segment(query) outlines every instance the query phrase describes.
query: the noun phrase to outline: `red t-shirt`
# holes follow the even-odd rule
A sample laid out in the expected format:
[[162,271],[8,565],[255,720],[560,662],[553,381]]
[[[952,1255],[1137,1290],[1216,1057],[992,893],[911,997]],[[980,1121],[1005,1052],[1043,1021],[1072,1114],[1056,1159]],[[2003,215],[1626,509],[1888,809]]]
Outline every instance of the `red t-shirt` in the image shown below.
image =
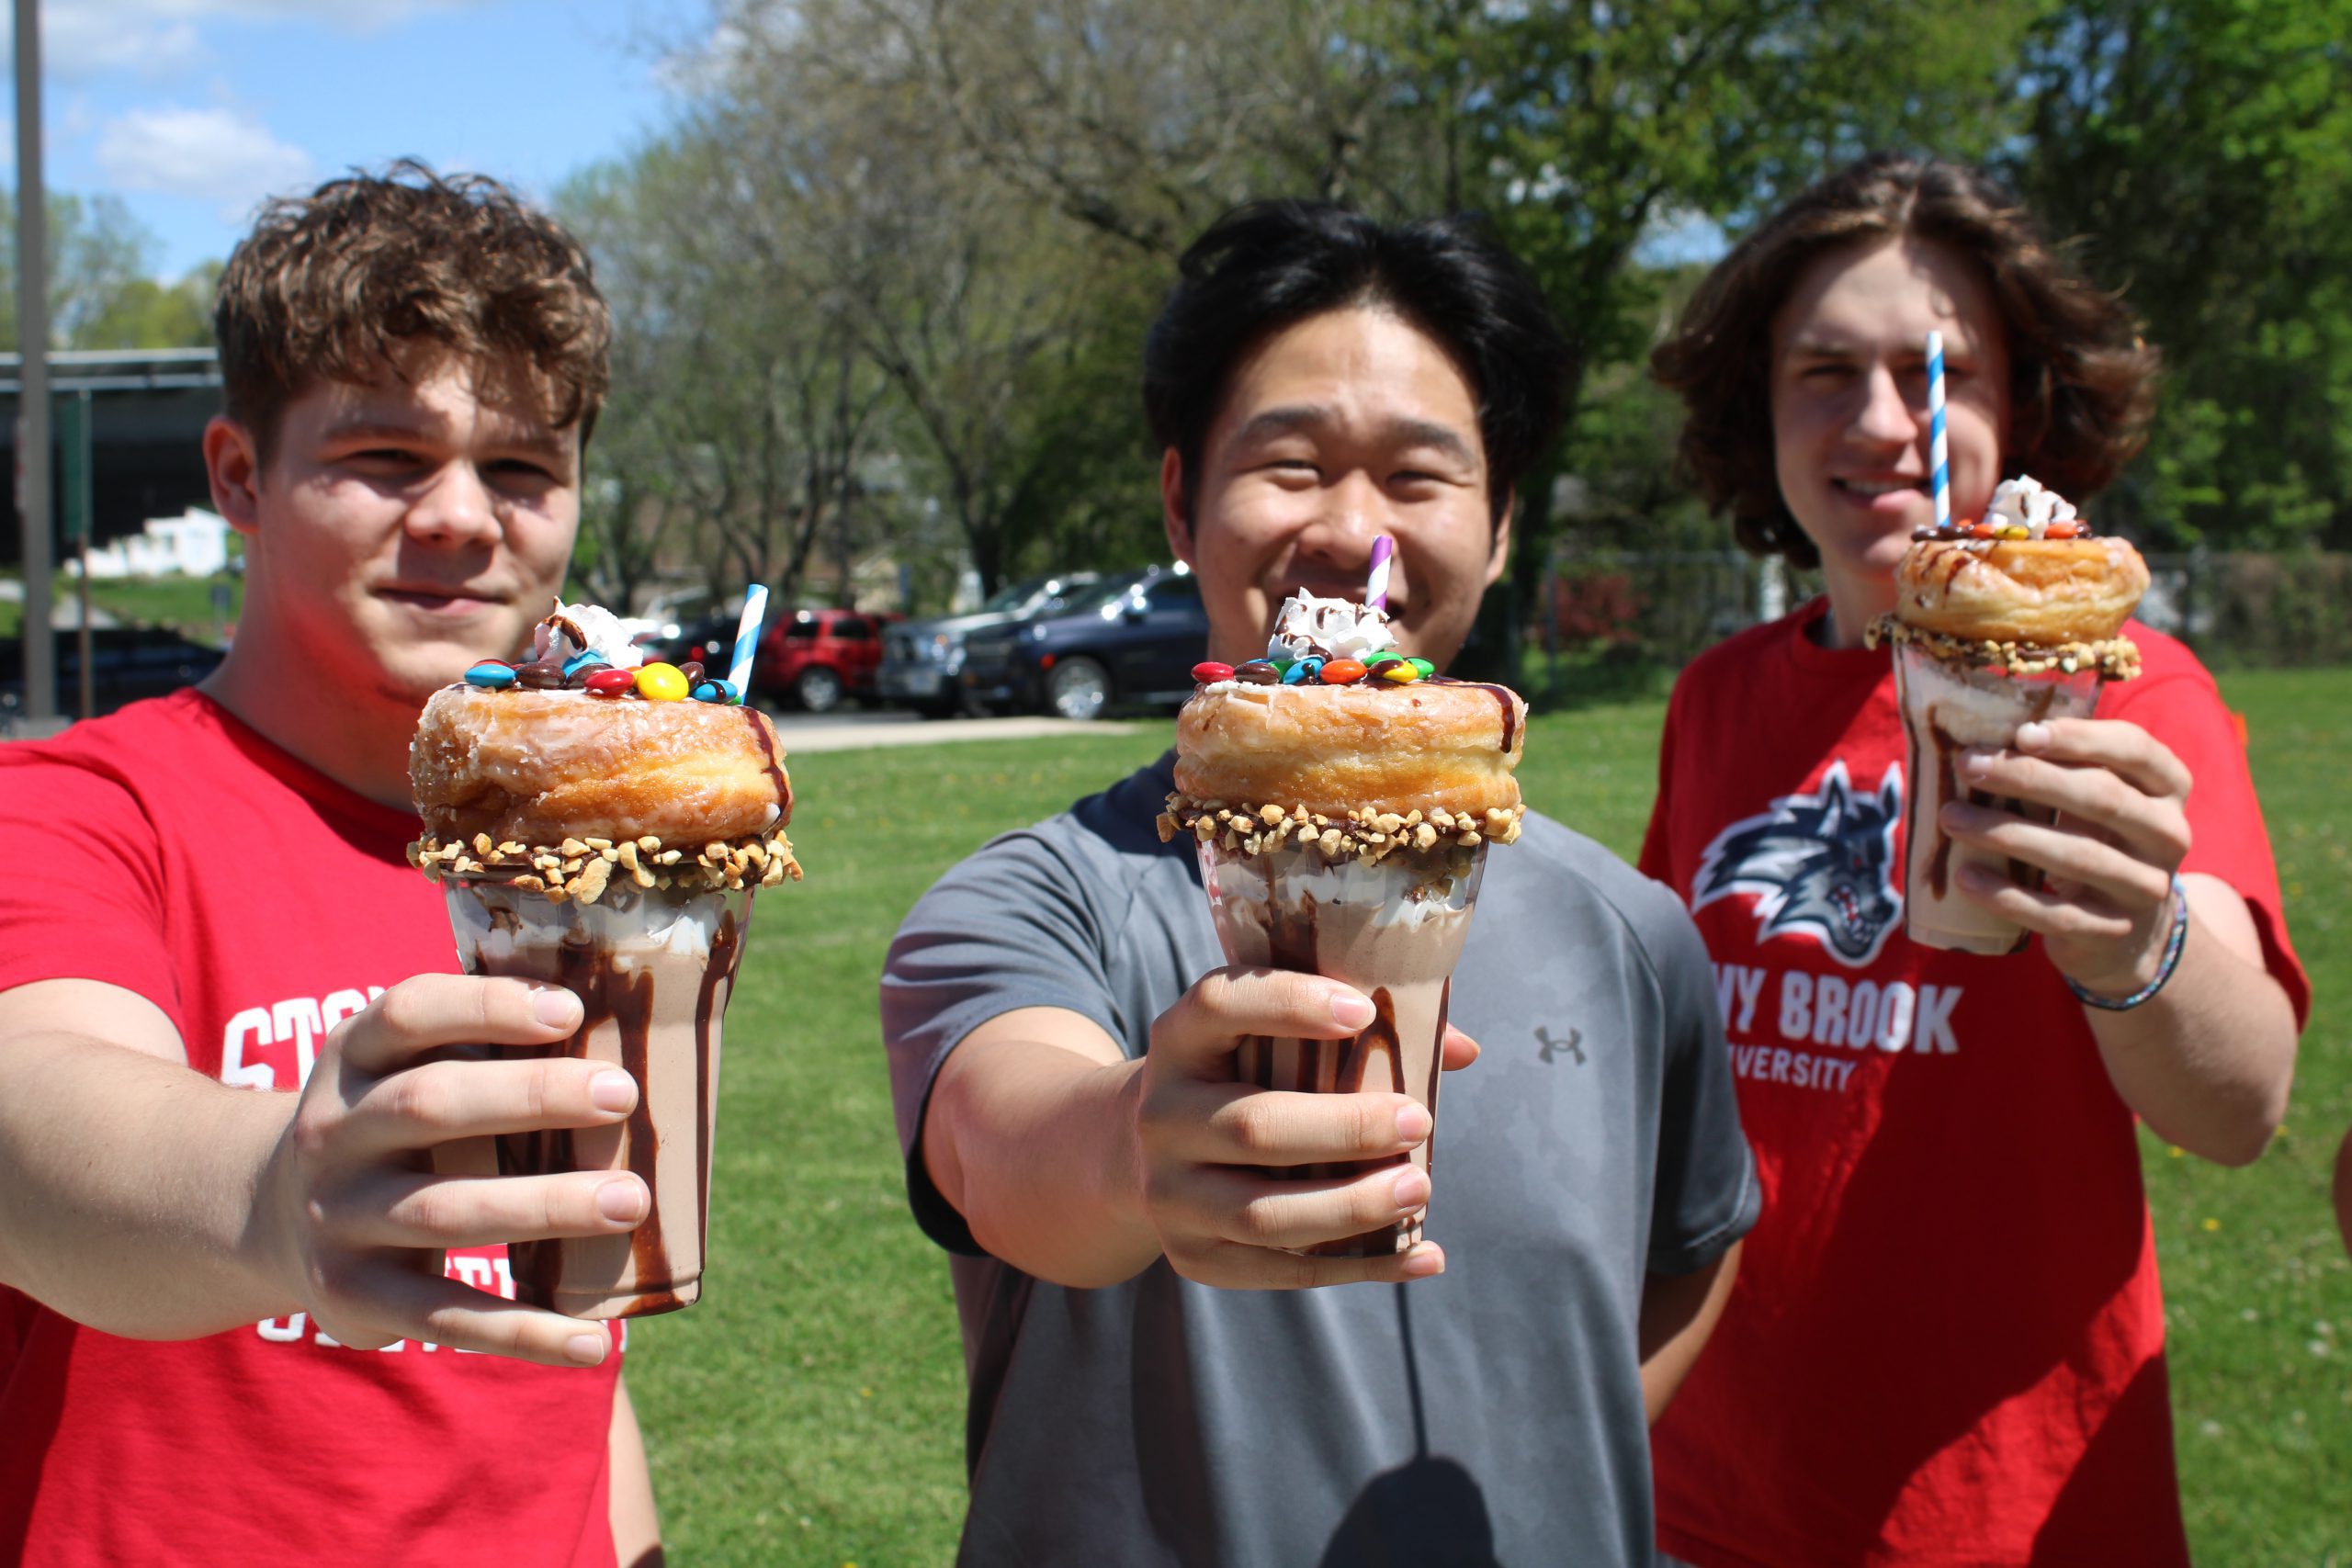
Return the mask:
[[[1886,651],[1825,649],[1808,637],[1820,601],[1710,650],[1676,684],[1642,866],[1689,902],[1713,960],[1745,1125],[1766,1196],[1728,1306],[1702,1358],[1654,1434],[1661,1546],[1702,1568],[2114,1562],[2160,1568],[2188,1562],[2174,1471],[2157,1264],[2132,1115],[2107,1076],[2082,1010],[2039,949],[2000,959],[1914,947],[1901,930],[1906,751]],[[2183,869],[2222,877],[2249,903],[2270,969],[2304,1016],[2309,987],[2288,944],[2275,867],[2241,744],[2210,676],[2180,643],[2133,623],[2145,673],[2105,689],[2098,716],[2139,722],[2191,769],[2194,848]]]
[[[0,1288],[0,1561],[31,1565],[489,1563],[605,1568],[615,1562],[606,1500],[608,1437],[619,1356],[594,1370],[565,1371],[404,1341],[377,1352],[343,1348],[300,1314],[180,1343],[137,1342],[76,1325],[14,1290]],[[264,1091],[297,1089],[327,1030],[389,986],[414,973],[454,971],[456,951],[438,892],[403,861],[416,819],[368,801],[302,764],[191,690],[75,726],[51,741],[0,745],[0,990],[48,978],[96,979],[138,992],[173,1019],[195,1070]],[[452,1256],[450,1275],[512,1295],[502,1247]]]

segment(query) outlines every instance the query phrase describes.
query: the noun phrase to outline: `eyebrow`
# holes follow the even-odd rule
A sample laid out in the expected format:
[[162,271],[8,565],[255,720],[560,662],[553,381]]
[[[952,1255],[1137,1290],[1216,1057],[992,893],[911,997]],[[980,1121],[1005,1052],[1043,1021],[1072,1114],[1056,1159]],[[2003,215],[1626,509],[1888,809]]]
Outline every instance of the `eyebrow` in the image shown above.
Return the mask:
[[[1471,468],[1477,465],[1476,455],[1461,434],[1449,425],[1431,421],[1406,418],[1385,422],[1377,433],[1380,438],[1392,445],[1432,448]],[[1267,410],[1254,416],[1236,432],[1232,444],[1241,446],[1295,432],[1313,433],[1330,424],[1329,411],[1314,406],[1290,406]]]
[[[361,414],[331,426],[324,436],[329,443],[368,440],[408,442],[432,438],[430,433],[421,426]],[[514,434],[495,436],[489,445],[499,449],[522,452],[559,461],[569,459],[570,450],[556,433],[536,428]]]

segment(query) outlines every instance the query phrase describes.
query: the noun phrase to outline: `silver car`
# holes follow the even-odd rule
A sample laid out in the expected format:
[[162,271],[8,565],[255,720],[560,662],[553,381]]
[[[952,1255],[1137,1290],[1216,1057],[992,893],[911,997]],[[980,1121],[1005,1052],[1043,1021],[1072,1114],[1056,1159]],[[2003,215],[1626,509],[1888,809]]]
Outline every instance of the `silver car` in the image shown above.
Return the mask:
[[971,631],[1055,612],[1100,576],[1091,572],[1073,572],[1009,583],[975,611],[960,615],[893,625],[885,633],[883,658],[876,678],[876,694],[885,703],[915,708],[930,716],[944,716],[956,711],[963,700],[959,678],[965,662],[965,638]]

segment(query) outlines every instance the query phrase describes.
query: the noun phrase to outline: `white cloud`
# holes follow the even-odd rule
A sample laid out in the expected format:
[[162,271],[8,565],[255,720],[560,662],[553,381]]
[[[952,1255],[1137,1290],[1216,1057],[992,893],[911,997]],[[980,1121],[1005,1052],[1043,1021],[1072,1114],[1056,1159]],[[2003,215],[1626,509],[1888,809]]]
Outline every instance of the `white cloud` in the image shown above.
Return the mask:
[[346,0],[47,0],[43,6],[44,24],[88,19],[117,28],[144,22],[199,22],[212,19],[323,21],[350,31],[366,31],[403,22],[418,15],[460,9],[482,4],[486,0],[371,0],[364,6]]
[[106,73],[132,69],[150,80],[179,74],[203,62],[207,56],[193,22],[107,14],[107,7],[51,4],[44,6],[41,55],[46,71],[68,81],[83,81]]
[[162,107],[133,109],[109,122],[100,135],[96,160],[114,188],[194,197],[218,201],[224,221],[242,221],[261,198],[308,185],[315,164],[307,152],[277,140],[253,117],[227,107],[194,109]]

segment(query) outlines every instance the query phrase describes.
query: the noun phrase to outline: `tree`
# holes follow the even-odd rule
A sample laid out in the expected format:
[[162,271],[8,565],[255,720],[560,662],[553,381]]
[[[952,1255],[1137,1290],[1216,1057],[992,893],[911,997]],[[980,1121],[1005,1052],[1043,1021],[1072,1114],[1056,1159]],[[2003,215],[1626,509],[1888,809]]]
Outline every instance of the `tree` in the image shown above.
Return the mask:
[[594,460],[601,498],[588,523],[599,566],[625,594],[644,579],[662,536],[681,516],[707,541],[698,552],[713,581],[768,582],[786,603],[797,597],[817,547],[831,540],[844,556],[843,513],[853,502],[883,385],[862,355],[853,316],[812,284],[807,230],[767,197],[758,165],[741,159],[736,123],[721,109],[689,122],[626,162],[575,179],[559,203],[591,249],[620,323],[609,443],[600,436]]
[[2058,233],[2086,236],[2086,259],[2141,313],[2167,360],[2168,384],[2150,450],[2102,506],[2108,517],[2143,537],[2177,546],[2204,542],[2273,548],[2310,541],[2352,544],[2352,0],[2073,0],[2035,28],[2018,72],[2031,106],[2029,138],[2004,161],[2011,176]]
[[[52,192],[47,197],[48,301],[52,348],[154,348],[210,345],[211,293],[220,268],[207,263],[173,286],[157,283],[151,276],[156,242],[118,198]],[[17,352],[16,254],[13,245],[0,248],[0,350]],[[0,188],[0,220],[13,234],[15,222],[14,192]]]

